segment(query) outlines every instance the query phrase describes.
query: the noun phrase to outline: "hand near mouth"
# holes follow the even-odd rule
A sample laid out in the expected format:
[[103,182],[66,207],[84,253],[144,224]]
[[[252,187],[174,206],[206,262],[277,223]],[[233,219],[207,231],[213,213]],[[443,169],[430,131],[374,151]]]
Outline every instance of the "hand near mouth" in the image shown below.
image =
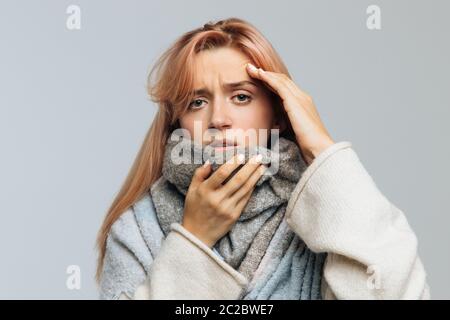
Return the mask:
[[262,156],[260,155],[244,164],[245,155],[239,154],[229,160],[213,173],[211,164],[207,162],[196,170],[186,196],[182,225],[189,231],[207,245],[211,247],[230,230],[240,216],[248,201],[261,175],[265,172],[266,168],[261,162]]

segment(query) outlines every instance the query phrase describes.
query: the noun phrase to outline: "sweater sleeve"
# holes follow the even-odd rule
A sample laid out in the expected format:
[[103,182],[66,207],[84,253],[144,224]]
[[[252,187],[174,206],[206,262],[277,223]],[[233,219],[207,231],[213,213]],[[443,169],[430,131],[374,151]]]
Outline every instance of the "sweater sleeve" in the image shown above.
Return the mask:
[[322,296],[326,299],[429,299],[430,295],[424,267],[418,255],[418,241],[403,212],[390,202],[379,190],[370,176],[361,163],[350,142],[344,141],[332,145],[322,152],[306,169],[293,192],[287,208],[286,219],[293,231],[301,237],[313,252],[328,252],[323,271]]
[[161,249],[156,256],[146,279],[137,289],[133,298],[137,300],[169,299],[174,300],[188,299],[186,300],[210,299],[239,300],[248,284],[248,280],[240,273],[234,269],[222,259],[210,248],[186,229],[180,223],[171,223],[171,230],[161,245]]
[[105,300],[162,299],[238,299],[248,284],[247,280],[244,276],[227,264],[215,249],[211,249],[183,227],[181,224],[175,223],[171,225],[171,231],[163,241],[157,254],[153,257],[148,249],[137,224],[132,209],[128,209],[113,225],[108,235],[102,273],[100,283],[100,299]]

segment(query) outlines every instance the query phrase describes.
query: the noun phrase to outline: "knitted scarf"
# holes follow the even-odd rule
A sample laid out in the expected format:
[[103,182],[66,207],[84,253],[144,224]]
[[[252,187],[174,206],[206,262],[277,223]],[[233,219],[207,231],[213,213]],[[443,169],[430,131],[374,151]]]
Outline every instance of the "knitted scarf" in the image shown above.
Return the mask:
[[[320,275],[324,257],[311,252],[299,237],[289,230],[283,217],[291,194],[306,167],[298,147],[295,143],[283,137],[279,137],[269,149],[260,145],[248,147],[231,148],[217,153],[214,148],[208,148],[175,131],[166,141],[161,178],[152,186],[150,191],[160,226],[165,236],[170,232],[170,225],[174,222],[182,223],[185,197],[195,170],[209,158],[213,172],[236,153],[244,154],[246,163],[253,155],[262,154],[262,162],[270,167],[259,179],[241,215],[226,235],[217,241],[213,248],[227,263],[251,280],[249,289],[256,288],[256,290],[248,291],[242,299],[301,299],[303,291],[303,299],[320,299]],[[285,269],[278,280],[271,284],[270,277],[277,273],[277,269],[273,269],[269,275],[268,270],[276,266],[280,267],[284,265]],[[243,165],[241,164],[224,183],[228,181]],[[300,265],[302,274],[293,274]]]

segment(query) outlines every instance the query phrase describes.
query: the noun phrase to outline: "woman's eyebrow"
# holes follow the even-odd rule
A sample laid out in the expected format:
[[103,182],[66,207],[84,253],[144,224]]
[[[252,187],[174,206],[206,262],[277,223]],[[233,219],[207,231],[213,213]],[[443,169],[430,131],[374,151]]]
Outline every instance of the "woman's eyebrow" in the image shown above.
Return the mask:
[[225,86],[223,87],[232,89],[237,87],[241,87],[245,85],[252,85],[256,87],[258,87],[257,84],[252,81],[248,80],[243,80],[245,81],[241,81],[232,83],[227,83],[223,85]]
[[[248,80],[243,80],[243,81],[228,83],[223,84],[223,87],[228,90],[233,89],[247,85],[251,85],[255,87],[256,88],[258,88],[258,86],[255,82]],[[206,88],[201,88],[193,91],[193,94],[196,95],[211,94],[211,92]]]

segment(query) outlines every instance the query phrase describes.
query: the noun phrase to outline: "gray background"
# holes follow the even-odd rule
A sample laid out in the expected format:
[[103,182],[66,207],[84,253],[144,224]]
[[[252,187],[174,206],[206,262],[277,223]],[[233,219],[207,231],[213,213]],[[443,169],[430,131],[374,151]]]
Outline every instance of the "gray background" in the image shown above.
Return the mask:
[[[0,141],[1,149],[0,178],[1,212],[0,235],[0,298],[20,298],[97,299],[97,290],[93,278],[96,260],[94,241],[105,212],[123,182],[154,115],[155,107],[146,97],[145,80],[150,66],[169,44],[183,33],[208,21],[233,16],[244,18],[260,29],[281,55],[298,85],[312,95],[325,124],[336,141],[349,140],[382,192],[405,213],[419,240],[419,252],[428,273],[433,298],[450,298],[449,203],[450,158],[449,143],[450,89],[449,1],[196,1],[3,1],[0,6]],[[374,3],[381,7],[382,30],[374,31],[366,29],[366,7]],[[67,290],[66,285],[66,267],[73,264],[80,265],[83,284],[80,290]],[[81,6],[81,31],[66,30],[66,9],[71,3]]]

